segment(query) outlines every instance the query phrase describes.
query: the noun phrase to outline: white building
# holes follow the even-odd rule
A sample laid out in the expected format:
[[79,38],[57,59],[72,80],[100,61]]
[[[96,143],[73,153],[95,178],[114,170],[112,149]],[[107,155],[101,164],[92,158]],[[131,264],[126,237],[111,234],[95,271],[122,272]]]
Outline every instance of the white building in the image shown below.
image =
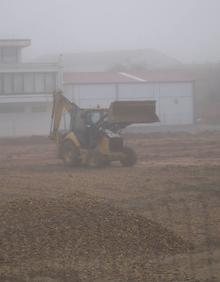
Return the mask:
[[133,72],[126,73],[122,72],[114,73],[110,72],[102,73],[64,73],[64,85],[65,95],[81,107],[84,108],[101,106],[102,107],[108,107],[112,101],[119,100],[156,100],[156,110],[159,117],[161,125],[188,125],[194,123],[194,84],[191,78],[182,75],[178,75],[175,71],[153,71],[149,72]]
[[15,136],[49,134],[50,118],[50,113],[52,94],[56,89],[61,88],[62,82],[61,68],[56,64],[22,63],[22,48],[30,46],[31,41],[27,39],[20,39],[16,40],[0,40],[0,136]]
[[51,105],[53,91],[63,88],[66,96],[83,108],[102,106],[100,107],[108,107],[112,101],[119,100],[156,100],[156,110],[159,117],[161,125],[178,125],[193,124],[194,120],[194,84],[192,79],[176,72],[166,71],[130,72],[77,72],[65,73],[63,78],[62,69],[58,64],[48,63],[22,63],[22,48],[30,46],[31,42],[27,39],[21,39],[17,40],[0,40],[0,137],[13,136],[48,135],[50,127]]

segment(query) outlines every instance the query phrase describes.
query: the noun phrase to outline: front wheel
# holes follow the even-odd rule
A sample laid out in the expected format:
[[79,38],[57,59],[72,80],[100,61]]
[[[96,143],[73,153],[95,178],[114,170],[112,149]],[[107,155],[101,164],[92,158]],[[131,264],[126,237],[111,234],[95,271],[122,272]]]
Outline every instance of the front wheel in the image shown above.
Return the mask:
[[122,150],[123,156],[120,161],[122,165],[126,167],[130,167],[135,165],[137,161],[137,156],[134,150],[128,147],[124,147],[123,152]]
[[80,152],[76,145],[73,142],[69,141],[65,141],[62,147],[62,157],[65,165],[70,166],[78,166],[80,163]]

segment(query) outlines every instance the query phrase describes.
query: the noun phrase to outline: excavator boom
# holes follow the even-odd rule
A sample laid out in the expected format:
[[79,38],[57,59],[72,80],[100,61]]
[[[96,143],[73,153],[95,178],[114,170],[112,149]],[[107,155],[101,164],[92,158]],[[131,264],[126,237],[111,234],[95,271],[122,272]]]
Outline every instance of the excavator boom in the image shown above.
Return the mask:
[[60,92],[57,92],[54,94],[52,111],[51,120],[50,138],[53,140],[56,140],[59,129],[60,124],[63,112],[66,111],[70,113],[75,110],[79,109],[79,107],[75,104],[71,102],[63,95],[62,94],[61,90]]

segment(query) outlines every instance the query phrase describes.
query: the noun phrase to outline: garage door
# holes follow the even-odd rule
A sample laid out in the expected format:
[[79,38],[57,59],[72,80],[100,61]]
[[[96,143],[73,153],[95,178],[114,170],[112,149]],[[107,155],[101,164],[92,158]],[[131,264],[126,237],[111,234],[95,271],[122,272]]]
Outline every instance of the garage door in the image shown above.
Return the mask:
[[193,124],[193,89],[191,83],[169,83],[165,84],[161,84],[159,88],[160,104],[159,108],[161,109],[159,113],[161,124],[170,125],[178,125],[178,124],[182,125]]

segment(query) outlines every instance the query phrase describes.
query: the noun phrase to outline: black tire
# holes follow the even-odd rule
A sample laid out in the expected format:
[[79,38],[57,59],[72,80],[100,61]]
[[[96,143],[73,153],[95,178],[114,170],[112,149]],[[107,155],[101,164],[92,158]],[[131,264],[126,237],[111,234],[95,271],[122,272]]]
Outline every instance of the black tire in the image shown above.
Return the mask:
[[134,150],[128,147],[124,147],[123,150],[123,156],[120,161],[122,165],[126,167],[130,167],[135,165],[137,161],[137,156]]
[[80,165],[80,153],[79,149],[73,142],[69,141],[65,141],[63,144],[62,149],[62,158],[64,162],[65,165],[69,166],[73,166],[75,167]]

